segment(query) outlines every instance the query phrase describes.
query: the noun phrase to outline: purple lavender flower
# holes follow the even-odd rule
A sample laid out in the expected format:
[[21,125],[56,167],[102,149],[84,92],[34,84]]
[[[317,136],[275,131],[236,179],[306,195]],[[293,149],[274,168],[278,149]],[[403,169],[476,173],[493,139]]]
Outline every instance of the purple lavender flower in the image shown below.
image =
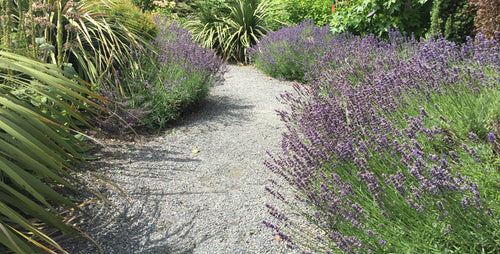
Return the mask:
[[[180,115],[181,111],[198,103],[206,96],[210,87],[221,83],[226,69],[221,58],[215,56],[215,51],[204,48],[194,41],[188,30],[184,29],[176,22],[170,22],[165,19],[156,19],[159,29],[158,37],[151,43],[150,47],[140,47],[131,44],[128,49],[134,63],[125,63],[130,65],[130,70],[136,70],[139,64],[141,71],[122,71],[109,79],[114,79],[116,86],[104,89],[112,92],[108,100],[126,103],[126,107],[120,107],[124,114],[132,113],[138,107],[145,105],[141,116],[133,116],[141,121],[130,121],[133,126],[164,127],[166,122],[176,120]],[[189,97],[179,93],[191,93]],[[120,121],[114,121],[113,125],[119,125]],[[124,119],[129,117],[119,115]],[[108,126],[113,122],[107,122]],[[173,92],[175,89],[178,93]]]
[[490,144],[494,144],[493,143],[495,139],[495,135],[493,133],[489,133],[488,136],[488,141]]
[[[278,112],[287,129],[282,138],[282,155],[271,157],[265,165],[296,188],[298,198],[289,202],[299,202],[312,210],[308,215],[309,220],[323,230],[328,237],[321,237],[325,242],[349,252],[370,250],[374,251],[398,245],[392,242],[391,228],[408,217],[428,216],[435,220],[435,224],[443,227],[465,213],[472,214],[481,220],[487,206],[473,182],[456,171],[462,170],[461,157],[464,153],[458,150],[464,137],[456,138],[451,129],[456,122],[445,106],[434,102],[438,96],[455,96],[460,89],[476,93],[484,91],[488,84],[496,84],[485,76],[462,63],[477,65],[479,59],[496,70],[499,61],[482,53],[484,49],[492,54],[492,49],[472,43],[465,54],[457,44],[434,38],[419,43],[405,39],[387,42],[368,36],[339,35],[335,37],[301,37],[296,34],[306,34],[306,28],[298,26],[264,37],[254,53],[271,73],[277,70],[272,68],[294,69],[296,64],[307,71],[301,79],[308,85],[294,84],[292,92],[285,92],[281,97],[282,102],[290,106],[291,110]],[[480,159],[474,148],[466,146],[462,148],[480,164]],[[307,60],[294,56],[304,52],[314,54]],[[316,42],[317,38],[329,38],[326,44]],[[281,59],[277,58],[277,52],[290,55]],[[315,55],[315,45],[324,52]],[[477,140],[476,134],[470,134],[470,139]],[[412,225],[404,224],[410,231]],[[289,43],[284,47],[280,42]]]
[[474,132],[469,132],[469,135],[471,139],[474,143],[477,143],[478,142],[476,134],[472,133]]

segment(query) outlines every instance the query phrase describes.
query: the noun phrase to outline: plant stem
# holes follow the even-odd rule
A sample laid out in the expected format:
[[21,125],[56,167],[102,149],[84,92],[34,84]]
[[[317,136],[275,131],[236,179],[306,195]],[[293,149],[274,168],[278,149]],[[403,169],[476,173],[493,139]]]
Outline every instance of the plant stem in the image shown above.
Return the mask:
[[4,19],[3,26],[4,35],[3,36],[4,45],[6,49],[10,48],[10,37],[9,33],[10,29],[9,24],[10,19],[9,8],[9,2],[5,0],[3,0],[2,3],[4,11],[1,13]]
[[56,39],[57,47],[57,65],[60,69],[61,68],[63,63],[63,37],[62,18],[62,5],[61,1],[57,2],[58,7],[58,11],[57,16],[58,14],[57,21],[57,35]]

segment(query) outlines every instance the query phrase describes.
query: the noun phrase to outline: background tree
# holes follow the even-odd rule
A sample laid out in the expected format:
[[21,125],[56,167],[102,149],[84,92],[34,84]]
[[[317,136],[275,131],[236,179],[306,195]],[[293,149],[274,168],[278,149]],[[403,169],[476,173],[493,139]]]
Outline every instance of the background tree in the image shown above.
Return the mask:
[[435,35],[442,34],[445,39],[459,43],[462,43],[466,41],[467,36],[473,35],[474,25],[474,20],[476,13],[474,6],[469,3],[468,0],[434,0],[433,4],[430,31],[430,35]]
[[[430,24],[430,14],[432,7],[432,0],[398,0],[394,1],[372,0],[354,0],[350,1],[339,1],[335,9],[331,23],[332,31],[337,33],[348,32],[356,34],[363,34],[372,33],[376,35],[380,35],[387,36],[389,27],[398,27],[399,29],[408,33],[413,33],[417,36],[422,36],[426,34]],[[371,11],[376,11],[371,19],[366,17]]]

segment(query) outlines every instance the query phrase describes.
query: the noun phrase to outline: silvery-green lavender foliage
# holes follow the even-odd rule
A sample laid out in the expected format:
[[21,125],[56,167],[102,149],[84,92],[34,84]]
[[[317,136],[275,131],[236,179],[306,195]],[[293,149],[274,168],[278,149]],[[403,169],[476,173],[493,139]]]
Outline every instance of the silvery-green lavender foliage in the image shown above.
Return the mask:
[[147,50],[130,45],[130,52],[131,59],[136,59],[138,64],[131,62],[129,68],[135,70],[140,69],[140,71],[131,71],[123,70],[108,78],[114,79],[116,83],[121,83],[122,87],[126,87],[127,91],[119,91],[113,87],[103,87],[102,92],[105,97],[117,102],[116,117],[106,119],[101,122],[100,126],[107,129],[117,129],[124,120],[128,126],[137,127],[143,126],[150,127],[164,127],[166,123],[177,120],[184,111],[199,104],[206,96],[210,87],[215,84],[222,82],[226,68],[221,58],[217,57],[214,50],[204,48],[194,41],[189,31],[183,28],[176,22],[158,19],[159,33],[155,41],[151,42],[153,46]]
[[[348,253],[364,252],[383,253],[427,253],[431,252],[494,253],[499,251],[498,194],[499,171],[491,163],[498,155],[499,126],[493,126],[500,116],[500,88],[500,65],[498,44],[479,36],[476,42],[469,38],[467,43],[460,45],[441,39],[418,42],[392,31],[387,42],[372,36],[365,37],[342,35],[331,40],[327,45],[310,40],[298,40],[284,48],[282,55],[299,50],[314,52],[316,44],[324,54],[314,57],[314,64],[305,63],[309,86],[295,84],[295,92],[283,94],[281,100],[292,108],[290,112],[282,111],[278,113],[288,129],[282,136],[282,154],[272,155],[265,163],[268,168],[282,177],[295,188],[297,194],[294,200],[285,199],[273,180],[267,190],[278,199],[295,207],[308,207],[300,211],[322,234],[293,233],[293,222],[276,205],[266,204],[274,219],[263,222],[283,240],[311,251],[333,253],[339,249]],[[281,63],[271,61],[277,54],[273,47],[288,39],[286,34],[293,38],[304,29],[299,26],[271,34],[256,47],[263,61],[270,66]]]
[[293,80],[303,80],[305,73],[314,68],[316,63],[326,52],[331,45],[334,37],[327,26],[321,27],[315,26],[312,20],[306,20],[293,26],[269,33],[259,41],[259,43],[249,50],[250,59],[254,62],[256,66],[272,77]]

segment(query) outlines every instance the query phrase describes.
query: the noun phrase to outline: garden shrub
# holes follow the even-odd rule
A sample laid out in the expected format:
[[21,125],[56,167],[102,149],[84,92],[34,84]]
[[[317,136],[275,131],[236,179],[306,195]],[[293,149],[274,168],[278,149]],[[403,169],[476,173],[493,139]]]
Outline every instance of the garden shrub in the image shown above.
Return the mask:
[[140,8],[141,10],[146,11],[150,11],[154,9],[155,7],[154,3],[152,3],[156,1],[150,0],[132,0],[132,3],[136,6]]
[[[158,32],[158,28],[150,15],[145,15],[139,8],[132,4],[131,0],[111,0],[109,4],[111,8],[101,8],[100,12],[109,13],[118,23],[122,24],[130,30],[134,34],[145,40],[152,40],[156,38]],[[99,1],[96,2],[100,3]]]
[[315,1],[303,0],[284,0],[284,7],[287,11],[286,22],[292,23],[299,23],[305,20],[309,19],[313,20],[316,25],[321,26],[329,24],[331,18],[333,1],[329,0],[319,0]]
[[331,45],[329,43],[334,37],[327,26],[321,27],[315,26],[312,20],[306,20],[298,24],[270,33],[259,41],[250,51],[249,55],[254,64],[265,73],[273,77],[294,80],[304,80],[304,74],[309,71],[315,68],[317,61],[322,55],[326,53]]
[[475,24],[475,31],[480,32],[490,39],[495,39],[495,33],[500,33],[500,0],[470,0],[469,2],[474,5],[477,10],[477,14],[474,20]]
[[[336,6],[330,26],[332,26],[332,31],[336,33],[349,32],[355,34],[365,34],[372,33],[376,35],[380,35],[387,36],[390,28],[397,28],[410,34],[413,33],[417,36],[423,36],[427,33],[430,23],[430,14],[432,6],[432,0],[387,1],[375,0],[352,0],[350,1],[339,1]],[[375,14],[371,18],[367,18],[367,15],[374,10]]]
[[467,37],[473,35],[475,11],[472,5],[469,4],[468,0],[434,0],[432,12],[430,34],[435,35],[441,34],[448,40],[460,43],[464,43]]
[[215,13],[206,6],[201,6],[201,13],[199,18],[188,23],[186,27],[193,33],[196,41],[200,42],[203,46],[215,49],[218,55],[225,60],[241,62],[247,62],[247,49],[257,43],[270,29],[269,18],[272,13],[271,5],[269,0],[229,0],[223,5]]
[[[285,199],[274,180],[267,189],[275,197],[294,208],[322,233],[317,235],[298,229],[293,220],[274,204],[266,204],[273,219],[263,222],[283,240],[307,251],[333,253],[339,250],[349,253],[365,252],[382,253],[441,253],[452,252],[475,253],[495,253],[499,251],[499,221],[496,216],[500,210],[499,172],[494,163],[500,156],[494,147],[500,134],[495,124],[499,116],[500,98],[500,66],[498,44],[488,42],[483,35],[476,44],[469,36],[466,44],[458,45],[441,38],[418,42],[391,32],[387,43],[372,36],[351,38],[343,43],[347,47],[332,47],[330,55],[323,60],[342,62],[343,51],[353,52],[356,59],[338,68],[324,69],[311,85],[294,84],[295,91],[282,94],[282,101],[290,106],[291,110],[278,113],[288,128],[282,139],[282,153],[273,155],[265,164],[270,170],[284,178],[296,191],[295,199]],[[360,42],[378,53],[366,52],[357,54],[344,43],[350,41]]]
[[[330,30],[328,26],[320,27],[315,26],[309,19],[294,26],[278,30],[270,33],[259,42],[251,51],[250,55],[255,65],[265,73],[273,77],[312,83],[316,82],[318,77],[326,70],[345,68],[356,68],[360,62],[365,62],[378,57],[384,57],[385,52],[377,45],[372,43],[373,36],[360,37],[347,33],[334,35]],[[403,38],[397,38],[400,40],[406,40]]]
[[180,23],[187,19],[191,18],[196,10],[196,7],[194,1],[170,1],[165,0],[161,1],[154,1],[155,8],[151,12],[152,16],[160,16],[167,17],[171,19],[176,19]]
[[[130,62],[128,68],[107,77],[107,78],[126,85],[101,87],[102,94],[108,98],[118,103],[115,111],[115,117],[100,120],[100,126],[109,130],[119,130],[121,121],[125,121],[129,126],[136,127],[163,128],[168,122],[177,121],[184,111],[199,104],[206,96],[210,86],[222,82],[225,66],[220,58],[216,56],[214,50],[207,49],[194,42],[191,34],[177,23],[166,19],[158,19],[159,33],[157,39],[152,42],[153,48],[145,51],[141,48],[130,46],[129,52],[134,61]],[[117,87],[125,87],[126,89],[119,91]]]

